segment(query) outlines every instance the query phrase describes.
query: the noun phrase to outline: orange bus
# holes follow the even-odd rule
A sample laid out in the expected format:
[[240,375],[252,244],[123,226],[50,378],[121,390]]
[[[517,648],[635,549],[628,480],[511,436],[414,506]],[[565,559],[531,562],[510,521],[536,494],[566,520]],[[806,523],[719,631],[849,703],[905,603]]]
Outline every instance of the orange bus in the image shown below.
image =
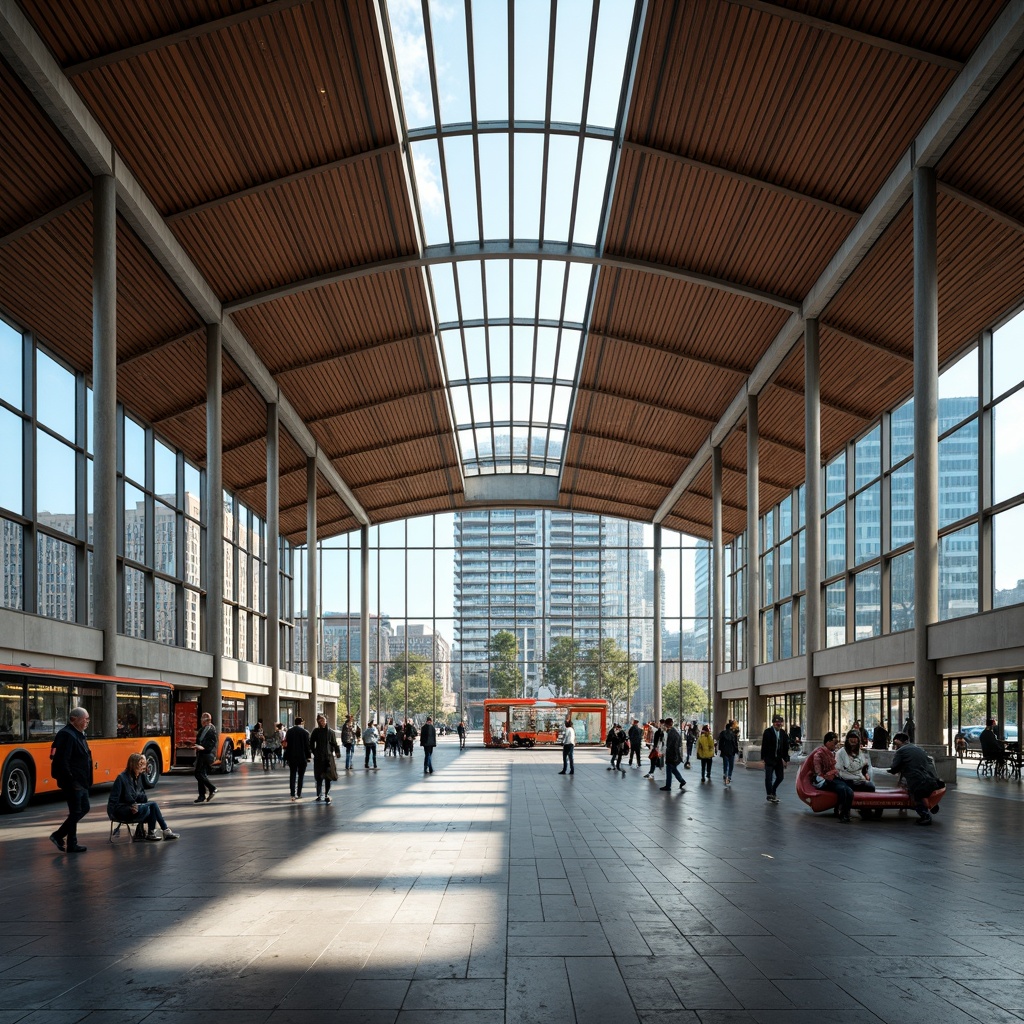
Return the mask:
[[[244,693],[225,690],[222,694],[222,709],[221,720],[218,726],[220,748],[215,759],[214,769],[223,773],[232,773],[237,761],[244,759],[246,746],[246,697]],[[184,696],[179,692],[174,709],[174,767],[193,769],[195,761],[194,743],[201,715],[208,710],[203,700],[205,694]]]
[[558,744],[567,717],[571,718],[575,732],[577,745],[601,745],[605,739],[608,705],[607,701],[599,699],[569,698],[536,699],[532,698],[496,699],[484,699],[484,745],[492,747],[529,747]]
[[[171,765],[172,686],[161,682],[0,665],[0,763],[2,767],[1,810],[12,812],[23,810],[35,794],[55,791],[59,788],[51,776],[50,749],[57,732],[67,724],[70,710],[79,705],[90,713],[88,739],[94,760],[95,784],[111,783],[125,767],[129,753],[142,752],[148,760],[143,780],[147,787],[157,786],[162,772]],[[109,717],[104,714],[105,704],[113,698],[117,701],[109,704]]]

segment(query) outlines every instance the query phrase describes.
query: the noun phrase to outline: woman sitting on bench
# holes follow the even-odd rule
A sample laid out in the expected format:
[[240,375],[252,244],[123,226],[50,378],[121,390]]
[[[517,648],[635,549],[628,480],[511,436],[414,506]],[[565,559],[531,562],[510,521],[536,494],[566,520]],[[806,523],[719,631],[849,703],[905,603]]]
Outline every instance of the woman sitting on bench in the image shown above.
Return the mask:
[[[146,769],[147,759],[142,753],[131,753],[128,759],[125,771],[119,774],[116,778],[107,803],[107,814],[110,821],[138,825],[133,841],[149,840],[153,841],[178,839],[179,835],[168,827],[157,804],[149,801],[141,778]],[[161,832],[155,831],[158,825]]]
[[836,765],[841,779],[854,791],[874,792],[876,788],[871,779],[871,768],[870,757],[866,749],[862,749],[862,738],[858,730],[852,729],[846,735],[844,745],[836,752]]

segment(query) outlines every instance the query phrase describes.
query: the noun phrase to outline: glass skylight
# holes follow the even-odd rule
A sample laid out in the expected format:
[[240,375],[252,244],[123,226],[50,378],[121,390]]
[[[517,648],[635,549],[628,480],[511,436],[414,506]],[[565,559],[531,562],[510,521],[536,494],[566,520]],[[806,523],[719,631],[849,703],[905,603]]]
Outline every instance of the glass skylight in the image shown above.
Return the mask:
[[437,325],[437,340],[465,477],[512,473],[560,476],[602,247],[615,148],[625,114],[622,96],[635,38],[636,1],[629,0],[387,0],[392,53],[403,106],[404,126]]

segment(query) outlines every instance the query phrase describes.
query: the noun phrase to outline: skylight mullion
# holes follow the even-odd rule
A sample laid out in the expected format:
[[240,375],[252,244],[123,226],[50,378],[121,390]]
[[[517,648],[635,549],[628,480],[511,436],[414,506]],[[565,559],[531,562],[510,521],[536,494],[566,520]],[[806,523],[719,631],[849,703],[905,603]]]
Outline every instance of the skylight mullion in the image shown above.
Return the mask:
[[567,299],[570,264],[567,263],[564,268],[563,279],[562,298],[560,310],[560,318],[557,335],[552,373],[552,385],[551,394],[547,416],[547,427],[545,441],[545,465],[546,465],[550,448],[553,425],[554,407],[557,386],[556,382],[562,341],[562,334],[565,326],[564,319]]
[[464,5],[466,24],[468,76],[469,83],[474,165],[477,198],[478,240],[482,242],[485,237],[483,215],[483,189],[480,170],[479,135],[479,126],[476,99],[475,74],[475,60],[473,44],[471,0],[466,0]]
[[545,131],[544,136],[541,175],[540,208],[538,239],[542,245],[545,238],[546,205],[549,159],[554,55],[556,42],[557,0],[551,0],[549,10],[548,53],[545,92],[545,116],[544,121]]
[[453,228],[444,142],[440,129],[442,122],[438,97],[436,67],[429,7],[429,0],[421,0],[421,8],[423,20],[425,45],[428,65],[428,72],[434,121],[437,138],[439,167],[442,185],[442,193],[445,205],[445,213],[450,245],[454,245],[455,239]]
[[585,143],[587,135],[585,113],[588,109],[594,64],[597,35],[599,0],[595,0],[592,6],[590,34],[585,74],[579,137],[567,241],[572,245],[575,234],[575,227]]
[[514,56],[514,0],[506,0],[507,14],[508,58],[507,74],[509,134],[509,224],[508,237],[511,247],[514,243],[515,236],[514,225],[515,201],[515,101],[514,78],[515,73]]
[[[453,284],[456,306],[459,318],[459,331],[464,365],[466,370],[466,380],[467,400],[469,404],[470,426],[474,426],[476,422],[475,410],[473,404],[472,390],[469,384],[469,355],[467,347],[464,323],[462,313],[462,305],[461,290],[457,266],[453,264],[452,268]],[[479,463],[479,451],[476,447],[477,460]],[[460,424],[456,423],[457,431]],[[450,382],[448,388],[450,394]]]
[[535,303],[533,330],[533,347],[531,363],[531,384],[529,408],[529,425],[527,435],[527,464],[530,465],[532,461],[532,446],[534,422],[534,410],[535,388],[537,381],[537,361],[538,325],[540,314],[541,288],[542,261],[538,260],[536,270]]
[[485,357],[487,372],[487,391],[490,415],[489,420],[493,458],[496,452],[495,445],[494,415],[493,374],[491,359],[488,289],[487,285],[485,262],[480,261],[478,265],[481,276],[481,289],[483,308],[485,351]]

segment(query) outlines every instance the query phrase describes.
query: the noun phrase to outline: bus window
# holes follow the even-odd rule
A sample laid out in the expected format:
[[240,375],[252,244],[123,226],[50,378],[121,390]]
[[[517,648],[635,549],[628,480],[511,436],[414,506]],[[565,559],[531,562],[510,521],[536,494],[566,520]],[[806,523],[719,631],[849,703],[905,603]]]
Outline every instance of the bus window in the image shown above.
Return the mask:
[[[87,711],[90,717],[88,734],[90,739],[115,736],[114,730],[103,727],[103,691],[102,686],[83,686],[75,682],[72,692],[72,707],[81,707]],[[65,723],[69,720],[65,716]]]
[[70,707],[68,703],[68,690],[66,686],[54,686],[30,681],[28,687],[28,740],[42,740],[53,739],[58,731],[68,723]]
[[149,690],[143,689],[141,693],[142,727],[142,734],[146,736],[154,736],[165,735],[170,732],[170,703],[169,694],[164,690]]
[[225,696],[222,700],[222,733],[244,733],[246,724],[244,714],[244,700]]
[[139,687],[119,687],[117,691],[117,736],[133,738],[141,735],[141,701]]
[[24,685],[20,683],[2,682],[0,686],[0,743],[17,743],[24,741],[23,697],[24,693]]

